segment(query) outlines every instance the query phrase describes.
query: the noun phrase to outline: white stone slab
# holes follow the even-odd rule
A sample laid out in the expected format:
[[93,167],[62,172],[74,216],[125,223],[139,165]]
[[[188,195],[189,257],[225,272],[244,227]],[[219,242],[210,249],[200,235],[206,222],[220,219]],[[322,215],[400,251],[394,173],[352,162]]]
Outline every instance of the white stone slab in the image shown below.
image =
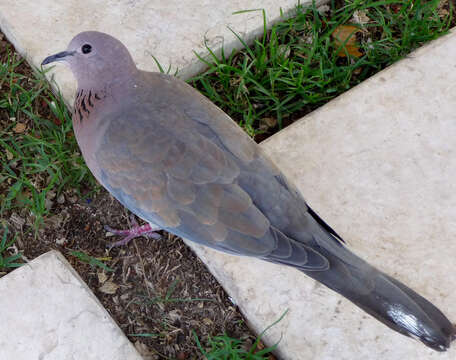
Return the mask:
[[50,251],[0,279],[0,359],[7,360],[141,360],[142,358],[101,304],[63,256],[58,251]]
[[[374,265],[404,282],[438,306],[452,321],[456,321],[456,240],[456,31],[414,53],[408,58],[382,72],[267,140],[261,145],[305,195],[311,206],[348,241],[350,248]],[[277,319],[286,308],[290,310],[285,319],[268,332],[267,343],[272,344],[282,338],[277,351],[283,359],[387,359],[392,360],[415,359],[456,359],[456,342],[446,354],[434,352],[418,342],[395,333],[341,297],[295,270],[255,260],[224,255],[211,250],[192,246],[237,303],[255,330],[260,331]]]
[[[84,1],[74,0],[57,1],[53,0],[30,1],[26,0],[0,0],[0,27],[19,52],[26,57],[28,61],[38,67],[46,56],[64,50],[73,36],[82,31],[95,30],[106,32],[120,39],[130,50],[138,66],[143,69],[153,71],[157,69],[152,55],[156,57],[166,70],[170,63],[174,69],[179,69],[180,78],[187,78],[200,72],[204,66],[195,56],[194,51],[204,56],[208,53],[205,47],[205,43],[218,54],[223,43],[227,54],[233,49],[242,47],[228,26],[249,42],[263,31],[263,20],[261,11],[238,14],[232,14],[238,11],[253,9],[265,9],[269,25],[279,20],[281,8],[285,16],[293,12],[298,0],[252,0],[248,1],[238,0],[223,1],[215,0],[184,1],[180,0],[109,0],[105,1],[89,0]],[[75,84],[71,73],[62,66],[57,66],[54,71],[57,82],[66,99],[72,99],[75,91]],[[302,4],[311,3],[311,0],[301,0]],[[328,1],[320,0],[316,3],[322,3]]]

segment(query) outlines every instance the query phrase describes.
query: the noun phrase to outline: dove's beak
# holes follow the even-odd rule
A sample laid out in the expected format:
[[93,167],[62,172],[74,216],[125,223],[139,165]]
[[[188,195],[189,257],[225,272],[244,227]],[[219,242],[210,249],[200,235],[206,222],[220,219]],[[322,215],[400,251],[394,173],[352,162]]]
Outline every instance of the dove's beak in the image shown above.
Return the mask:
[[41,64],[41,65],[45,65],[56,61],[61,61],[65,59],[66,57],[74,55],[75,51],[63,51],[56,54],[46,57]]

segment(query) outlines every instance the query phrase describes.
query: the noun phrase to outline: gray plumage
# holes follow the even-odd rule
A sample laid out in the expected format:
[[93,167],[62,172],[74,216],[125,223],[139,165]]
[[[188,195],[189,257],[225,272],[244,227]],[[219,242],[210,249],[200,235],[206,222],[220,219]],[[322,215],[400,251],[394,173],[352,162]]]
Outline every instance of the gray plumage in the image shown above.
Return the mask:
[[341,239],[306,203],[303,197],[264,153],[225,113],[187,84],[171,76],[138,70],[126,48],[117,40],[108,35],[97,32],[84,32],[74,38],[66,51],[47,58],[43,64],[58,60],[68,62],[78,81],[78,90],[73,117],[75,133],[83,155],[89,167],[99,182],[125,206],[138,216],[159,228],[215,249],[238,255],[251,256],[294,267],[336,291],[396,331],[419,339],[429,347],[440,351],[447,350],[455,334],[455,328],[436,307],[409,288],[369,265],[346,248]]

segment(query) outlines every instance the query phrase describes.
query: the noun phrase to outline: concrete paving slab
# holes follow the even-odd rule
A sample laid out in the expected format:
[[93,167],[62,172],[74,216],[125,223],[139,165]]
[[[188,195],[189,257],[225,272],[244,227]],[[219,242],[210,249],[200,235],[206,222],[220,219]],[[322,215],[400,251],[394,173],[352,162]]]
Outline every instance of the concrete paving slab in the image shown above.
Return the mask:
[[[152,57],[155,56],[165,69],[171,64],[174,69],[179,69],[180,78],[187,78],[200,72],[204,66],[195,56],[194,51],[205,57],[208,53],[204,42],[218,54],[223,44],[226,53],[241,48],[241,44],[229,29],[228,26],[249,42],[263,32],[263,20],[261,11],[238,14],[232,14],[240,10],[265,9],[269,25],[279,20],[281,8],[285,17],[292,13],[298,0],[251,0],[247,2],[242,0],[221,1],[217,0],[184,1],[180,0],[109,0],[101,2],[96,0],[79,1],[75,0],[62,1],[48,0],[33,1],[23,0],[0,0],[0,27],[18,51],[31,63],[38,67],[46,56],[65,49],[72,37],[81,31],[94,30],[106,32],[120,39],[129,49],[139,67],[145,70],[156,71],[157,67]],[[75,83],[69,70],[60,66],[55,68],[55,77],[64,96],[71,105],[75,90]],[[302,0],[301,4],[309,4],[312,0]],[[323,3],[328,1],[320,0],[316,3]]]
[[0,359],[9,360],[142,360],[142,358],[101,304],[63,256],[58,251],[50,251],[0,279]]
[[[438,306],[451,320],[456,321],[456,277],[454,273],[456,253],[456,72],[456,31],[426,46],[267,140],[262,145],[279,166],[299,188],[314,209],[347,240],[351,249],[374,265],[404,282]],[[236,302],[255,330],[259,332],[279,318],[283,311],[290,309],[285,319],[270,330],[265,338],[269,345],[281,340],[278,349],[281,358],[290,360],[305,359],[387,359],[392,360],[415,359],[456,359],[456,342],[446,354],[434,352],[418,342],[393,332],[343,298],[295,270],[259,261],[220,254],[209,249],[191,245]]]

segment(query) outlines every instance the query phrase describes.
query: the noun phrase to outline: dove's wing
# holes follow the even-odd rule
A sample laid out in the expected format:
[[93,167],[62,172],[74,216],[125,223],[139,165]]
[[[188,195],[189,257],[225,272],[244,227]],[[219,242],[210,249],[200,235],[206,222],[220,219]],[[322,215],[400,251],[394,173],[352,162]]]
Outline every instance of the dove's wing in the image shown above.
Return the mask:
[[201,97],[197,103],[193,95],[190,103],[186,103],[187,86],[177,82],[170,88],[174,93],[182,91],[177,98],[183,99],[172,104],[167,103],[166,87],[160,86],[161,97],[151,93],[151,101],[132,101],[110,118],[96,157],[99,166],[102,170],[102,182],[124,205],[146,220],[176,234],[216,249],[241,255],[248,255],[295,266],[304,270],[322,270],[328,267],[327,259],[308,245],[314,241],[309,227],[315,227],[315,222],[300,194],[288,184],[285,178],[254,142],[226,115],[211,103],[209,112],[206,98]]

